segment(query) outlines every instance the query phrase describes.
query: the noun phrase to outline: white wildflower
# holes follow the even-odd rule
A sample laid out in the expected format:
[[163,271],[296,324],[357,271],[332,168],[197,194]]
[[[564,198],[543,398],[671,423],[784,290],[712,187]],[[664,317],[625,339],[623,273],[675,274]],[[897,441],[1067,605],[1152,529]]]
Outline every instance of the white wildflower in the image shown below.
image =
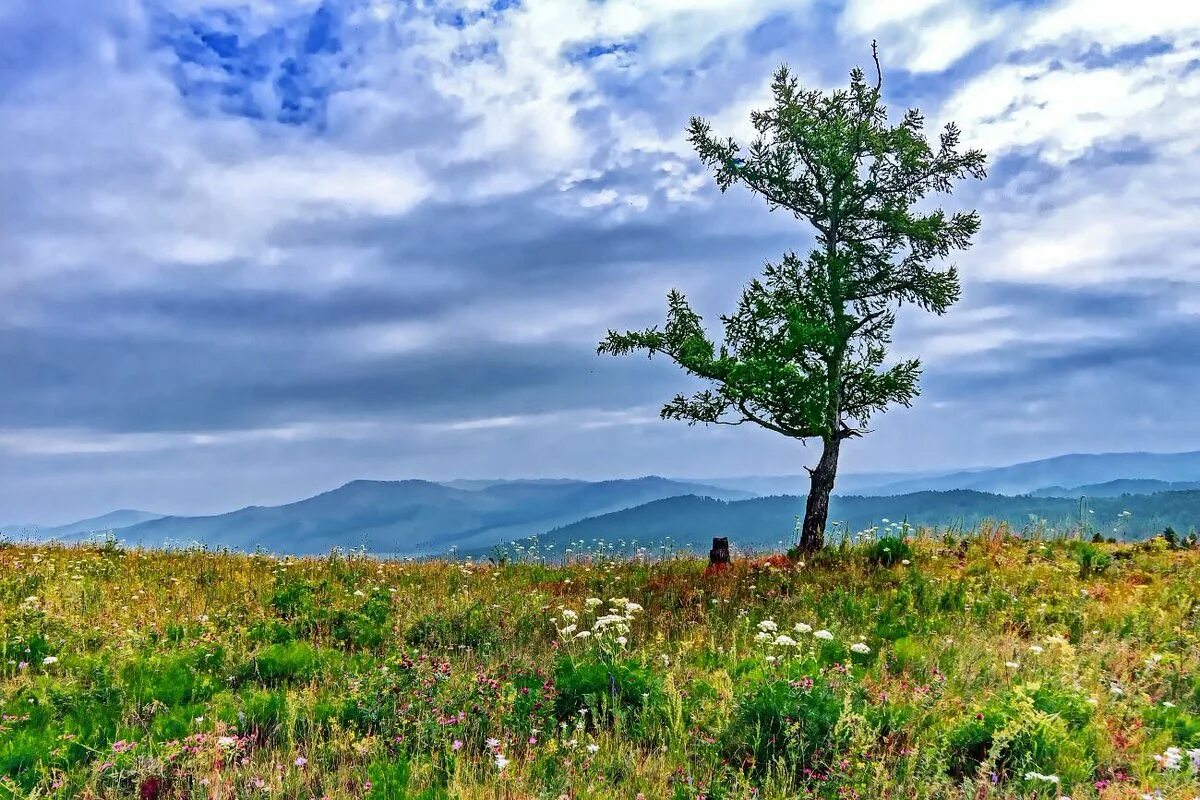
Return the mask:
[[856,642],[849,647],[851,651],[858,654],[867,654],[871,652],[870,648],[865,642]]

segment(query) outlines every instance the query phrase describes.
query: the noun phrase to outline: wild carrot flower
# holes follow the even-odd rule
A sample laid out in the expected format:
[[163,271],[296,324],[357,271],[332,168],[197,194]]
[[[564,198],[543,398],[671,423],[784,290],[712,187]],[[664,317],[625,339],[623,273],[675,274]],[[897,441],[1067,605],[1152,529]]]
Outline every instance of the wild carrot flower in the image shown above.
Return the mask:
[[868,654],[871,650],[867,644],[863,642],[857,642],[852,644],[849,649],[856,654]]
[[833,634],[829,631],[825,629],[821,629],[813,633],[813,637],[826,641],[832,641],[834,638]]

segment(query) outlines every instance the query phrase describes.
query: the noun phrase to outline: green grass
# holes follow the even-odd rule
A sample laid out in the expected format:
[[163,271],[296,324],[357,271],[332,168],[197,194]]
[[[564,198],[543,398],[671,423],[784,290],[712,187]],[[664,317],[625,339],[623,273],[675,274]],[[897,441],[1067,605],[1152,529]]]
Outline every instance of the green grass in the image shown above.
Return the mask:
[[1200,553],[1157,539],[1137,547],[1076,541],[1030,542],[989,530],[963,539],[895,538],[827,550],[799,563],[779,557],[742,561],[711,575],[700,560],[578,559],[570,563],[382,562],[355,555],[295,560],[205,552],[166,553],[105,547],[0,547],[0,797],[115,798],[710,798],[1141,798],[1193,800],[1200,792],[1200,652]]

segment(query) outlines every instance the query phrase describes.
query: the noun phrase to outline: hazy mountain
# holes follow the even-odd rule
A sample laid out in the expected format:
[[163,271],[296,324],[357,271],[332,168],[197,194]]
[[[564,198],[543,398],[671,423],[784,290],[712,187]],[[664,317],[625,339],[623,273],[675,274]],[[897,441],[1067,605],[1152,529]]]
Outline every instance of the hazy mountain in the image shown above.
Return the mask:
[[[744,491],[761,496],[784,495],[796,496],[806,493],[809,483],[809,477],[806,473],[792,475],[766,476],[725,477],[706,479],[679,479],[687,481],[695,481],[722,488]],[[926,477],[939,477],[944,473],[898,472],[877,472],[838,474],[837,491],[842,494],[861,494],[868,489],[904,480],[911,480]]]
[[[1171,482],[1187,482],[1200,481],[1200,452],[1178,453],[1136,453],[1072,454],[1002,467],[959,471],[938,475],[913,477],[857,487],[852,492],[867,495],[896,495],[928,490],[943,491],[955,489],[967,489],[1009,495],[1033,493],[1045,487],[1070,487],[1103,483],[1123,479],[1149,479]],[[839,485],[838,491],[847,491]]]
[[14,525],[0,528],[4,533],[15,536],[42,539],[71,539],[84,538],[89,535],[121,530],[142,522],[161,518],[163,514],[131,509],[122,509],[99,516],[59,526]]
[[1152,479],[1119,479],[1102,483],[1081,485],[1072,487],[1054,486],[1040,488],[1030,494],[1039,497],[1116,497],[1128,494],[1151,494],[1170,491],[1186,491],[1200,489],[1200,481],[1167,481]]
[[452,547],[480,549],[501,541],[530,536],[579,519],[681,494],[699,494],[728,499],[746,497],[745,493],[654,477],[600,482],[507,481],[468,490],[426,481],[354,481],[334,490],[290,504],[273,507],[250,507],[221,515],[200,517],[167,517],[136,525],[121,532],[126,542],[150,545],[199,543],[245,549],[260,547],[273,551],[292,553],[321,553],[335,546],[347,548],[363,546],[374,552],[403,555],[445,552]]
[[[653,548],[668,540],[680,547],[706,551],[713,536],[730,536],[734,544],[744,549],[774,549],[791,541],[796,517],[803,514],[805,498],[782,496],[755,498],[733,502],[690,496],[663,499],[632,508],[575,522],[538,537],[542,547],[552,544],[557,554],[584,541],[583,550],[590,549],[599,538],[611,544],[625,543],[624,549],[632,550],[634,538],[642,546]],[[1007,522],[1018,530],[1034,526],[1064,530],[1079,528],[1081,507],[1077,499],[1057,497],[1008,496],[968,490],[953,490],[944,492],[929,491],[896,496],[836,497],[831,501],[830,524],[838,523],[837,530],[858,531],[890,522],[906,521],[917,527],[971,528],[986,520]],[[1090,531],[1138,538],[1153,535],[1169,524],[1182,533],[1195,528],[1200,522],[1200,490],[1088,500],[1084,511]]]
[[[457,489],[472,490],[484,489],[503,484],[565,485],[570,484],[583,484],[589,482],[580,479],[560,478],[529,478],[525,479],[457,479],[438,482],[442,485]],[[694,481],[685,481],[691,483]]]

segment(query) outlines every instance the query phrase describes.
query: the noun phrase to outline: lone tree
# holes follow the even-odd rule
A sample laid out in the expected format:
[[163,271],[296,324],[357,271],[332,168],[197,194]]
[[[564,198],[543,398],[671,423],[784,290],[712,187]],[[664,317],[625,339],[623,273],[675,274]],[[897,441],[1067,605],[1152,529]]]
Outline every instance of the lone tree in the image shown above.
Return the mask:
[[897,403],[908,406],[918,393],[919,359],[887,361],[896,309],[908,302],[941,316],[962,293],[956,268],[935,266],[953,251],[967,248],[980,225],[978,213],[930,210],[920,203],[930,193],[949,193],[958,179],[985,177],[985,156],[980,150],[959,151],[959,128],[948,123],[933,147],[924,135],[924,117],[912,108],[893,126],[881,102],[882,72],[874,45],[875,82],[869,83],[861,69],[852,70],[849,88],[829,93],[802,89],[785,64],[772,77],[773,107],[750,115],[757,136],[745,152],[732,138],[716,138],[705,119],[692,118],[688,137],[703,163],[713,169],[722,193],[739,182],[766,200],[771,210],[783,209],[812,226],[816,245],[804,258],[790,251],[745,288],[734,312],[721,318],[725,337],[719,346],[705,333],[701,320],[678,289],[669,293],[666,326],[622,333],[610,330],[597,352],[618,355],[638,351],[666,356],[692,375],[709,381],[712,386],[691,396],[679,395],[662,407],[661,417],[696,423],[738,425],[750,422],[794,439],[821,439],[822,453],[811,477],[799,547],[809,550],[822,546],[842,441],[865,434],[871,415]]

